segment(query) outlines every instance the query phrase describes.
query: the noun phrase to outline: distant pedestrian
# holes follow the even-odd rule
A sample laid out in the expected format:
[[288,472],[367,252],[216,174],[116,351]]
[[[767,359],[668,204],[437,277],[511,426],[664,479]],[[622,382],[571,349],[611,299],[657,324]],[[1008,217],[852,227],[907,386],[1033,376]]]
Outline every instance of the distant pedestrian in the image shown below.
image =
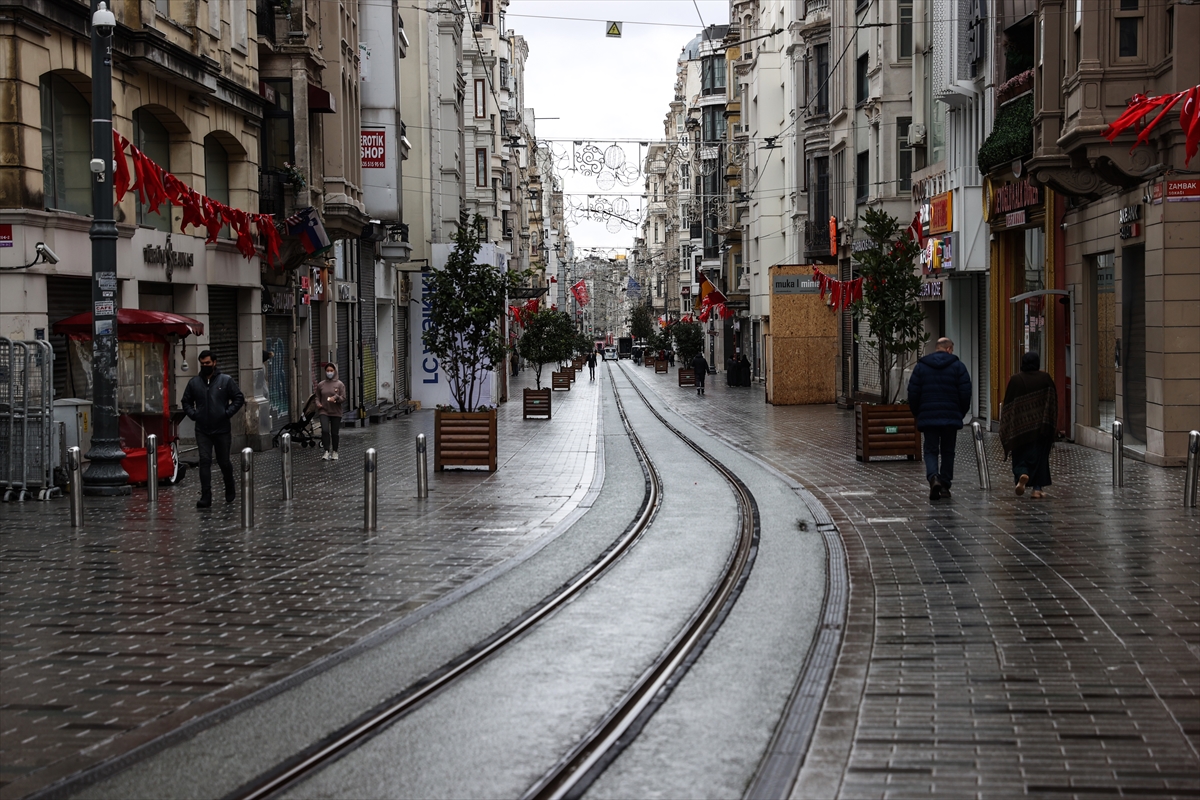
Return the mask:
[[338,450],[340,434],[340,427],[344,410],[343,405],[347,398],[346,386],[339,378],[336,366],[332,363],[326,363],[324,372],[325,378],[318,385],[316,391],[318,413],[321,419],[322,445],[324,449],[323,460],[338,460]]
[[1044,488],[1051,484],[1049,456],[1057,435],[1057,398],[1054,380],[1048,373],[1040,370],[1040,354],[1031,350],[1022,356],[1021,371],[1010,378],[1004,395],[1000,428],[1000,436],[1006,459],[1011,452],[1016,495],[1023,495],[1027,485],[1032,489],[1031,498],[1038,499],[1044,497]]
[[589,380],[595,380],[595,371],[597,363],[596,352],[593,351],[589,353],[587,360],[587,364],[589,371]]
[[230,459],[231,435],[230,418],[244,406],[245,399],[235,380],[218,369],[215,357],[209,349],[199,353],[200,373],[188,382],[180,404],[187,417],[195,422],[195,432],[199,455],[199,472],[201,496],[196,504],[197,508],[208,508],[212,505],[211,486],[211,467],[214,456],[223,475],[226,503],[232,502],[236,497],[233,469]]
[[669,366],[673,367],[675,364],[675,354],[674,349],[667,351],[667,357]]
[[947,338],[937,340],[935,352],[920,359],[914,369],[908,385],[908,400],[918,428],[924,435],[924,457],[931,500],[939,499],[942,495],[949,496],[953,478],[956,438],[970,407],[972,384],[967,368],[953,353],[954,342]]
[[519,372],[519,356],[515,346],[510,357],[511,375],[514,377],[518,376]]
[[695,375],[695,384],[697,388],[697,395],[705,395],[705,383],[708,371],[708,364],[702,353],[698,353],[691,361],[691,366]]
[[750,363],[744,353],[740,356],[739,369],[739,381],[738,385],[748,387],[752,385],[751,368]]
[[726,361],[725,365],[727,378],[727,386],[736,386],[739,384],[740,368],[736,355],[731,355]]

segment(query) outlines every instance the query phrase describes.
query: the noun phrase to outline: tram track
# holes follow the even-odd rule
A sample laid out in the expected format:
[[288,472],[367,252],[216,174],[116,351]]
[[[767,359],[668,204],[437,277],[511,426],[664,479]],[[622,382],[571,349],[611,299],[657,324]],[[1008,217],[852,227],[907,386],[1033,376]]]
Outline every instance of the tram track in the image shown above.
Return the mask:
[[[751,493],[734,473],[669,423],[630,379],[630,385],[657,420],[717,470],[733,488],[739,511],[738,543],[729,553],[723,574],[688,621],[634,685],[588,734],[524,795],[528,799],[579,797],[640,731],[702,651],[738,597],[752,566],[757,549],[759,524],[757,506]],[[634,547],[653,521],[663,501],[662,477],[630,421],[613,374],[609,372],[616,406],[645,478],[645,494],[637,515],[622,534],[602,555],[529,611],[468,652],[441,667],[290,758],[225,795],[225,800],[253,800],[281,795],[349,753],[434,697],[437,693],[481,666],[586,590]]]

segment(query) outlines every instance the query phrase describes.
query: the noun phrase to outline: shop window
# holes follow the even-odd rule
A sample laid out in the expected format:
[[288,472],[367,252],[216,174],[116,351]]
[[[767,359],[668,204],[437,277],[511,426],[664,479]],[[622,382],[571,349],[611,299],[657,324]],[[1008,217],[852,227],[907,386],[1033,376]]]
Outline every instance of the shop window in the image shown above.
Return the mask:
[[[167,172],[171,172],[170,157],[170,136],[164,125],[148,109],[137,109],[133,114],[134,130],[134,143],[147,156]],[[136,220],[138,224],[151,227],[169,233],[171,229],[171,205],[167,203],[160,204],[157,211],[151,211],[149,206],[138,202]]]
[[908,140],[911,118],[903,117],[897,119],[897,192],[907,192],[911,190],[912,157],[912,150]]
[[91,184],[89,166],[91,155],[91,114],[89,102],[69,83],[59,75],[47,74],[42,76],[40,83],[43,171],[44,208],[86,215],[92,212]]
[[1095,407],[1093,423],[1103,430],[1111,431],[1115,413],[1116,385],[1116,348],[1114,254],[1110,252],[1097,255],[1093,261],[1091,273],[1092,287],[1092,337],[1095,344],[1095,361],[1093,373],[1095,377]]
[[1114,13],[1114,22],[1116,26],[1116,39],[1117,51],[1116,55],[1118,59],[1137,59],[1141,54],[1140,39],[1141,33],[1143,12],[1141,6],[1141,0],[1119,0],[1119,4]]
[[[224,147],[217,139],[215,135],[210,134],[204,140],[205,186],[205,195],[226,205],[230,205],[229,176],[229,161],[228,154]],[[221,229],[220,236],[230,238],[230,230],[228,224]]]

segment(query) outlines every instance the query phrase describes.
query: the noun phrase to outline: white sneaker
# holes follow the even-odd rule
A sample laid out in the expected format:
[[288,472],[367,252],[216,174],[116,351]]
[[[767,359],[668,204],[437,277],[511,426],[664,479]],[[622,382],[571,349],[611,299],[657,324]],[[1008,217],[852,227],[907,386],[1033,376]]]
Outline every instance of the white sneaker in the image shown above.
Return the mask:
[[332,460],[338,460],[338,454],[335,450],[332,454]]
[[331,456],[330,452],[329,451],[325,451],[322,456],[322,460],[330,460]]

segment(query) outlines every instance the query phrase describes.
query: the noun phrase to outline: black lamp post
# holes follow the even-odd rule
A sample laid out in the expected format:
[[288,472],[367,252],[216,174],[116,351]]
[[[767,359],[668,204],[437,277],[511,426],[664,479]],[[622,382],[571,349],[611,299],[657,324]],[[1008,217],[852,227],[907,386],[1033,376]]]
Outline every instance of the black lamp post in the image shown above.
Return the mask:
[[116,19],[103,0],[94,5],[91,30],[92,62],[93,159],[89,162],[93,179],[93,221],[89,233],[92,245],[93,353],[93,433],[90,450],[86,455],[90,463],[83,477],[83,492],[93,496],[113,496],[129,493],[128,476],[120,464],[125,455],[120,445],[117,402],[118,382],[116,331],[117,290],[116,259],[117,228],[113,216],[113,145],[111,111],[112,107],[112,43]]

